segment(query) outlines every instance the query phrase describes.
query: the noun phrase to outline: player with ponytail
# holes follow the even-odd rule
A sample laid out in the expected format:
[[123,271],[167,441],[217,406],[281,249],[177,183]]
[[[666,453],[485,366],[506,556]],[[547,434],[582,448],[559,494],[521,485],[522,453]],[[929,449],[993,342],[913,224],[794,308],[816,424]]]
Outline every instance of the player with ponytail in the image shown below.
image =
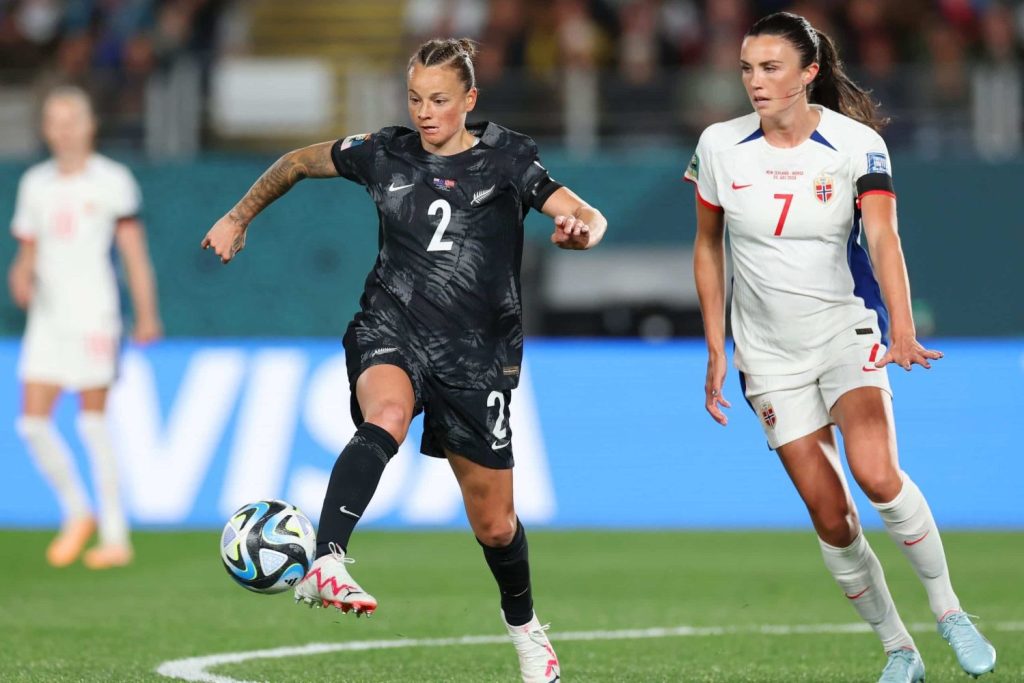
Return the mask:
[[833,424],[841,431],[850,471],[923,583],[941,635],[950,643],[962,668],[976,676],[994,669],[996,654],[962,609],[952,586],[939,532],[923,493],[899,466],[887,365],[928,367],[943,355],[918,343],[911,313],[909,283],[897,226],[895,194],[888,151],[879,133],[884,125],[870,96],[846,75],[832,40],[802,17],[784,11],[759,19],[747,33],[740,51],[741,76],[755,113],[710,126],[702,135],[685,177],[696,185],[697,211],[694,269],[709,354],[705,387],[705,408],[719,424],[728,424],[723,409],[731,406],[721,393],[726,372],[725,331],[725,228],[729,230],[734,269],[732,312],[734,359],[746,399],[810,513],[825,563],[856,612],[877,632],[888,658],[880,682],[916,683],[924,679],[924,666],[913,639],[897,613],[879,562],[863,534],[842,468]]

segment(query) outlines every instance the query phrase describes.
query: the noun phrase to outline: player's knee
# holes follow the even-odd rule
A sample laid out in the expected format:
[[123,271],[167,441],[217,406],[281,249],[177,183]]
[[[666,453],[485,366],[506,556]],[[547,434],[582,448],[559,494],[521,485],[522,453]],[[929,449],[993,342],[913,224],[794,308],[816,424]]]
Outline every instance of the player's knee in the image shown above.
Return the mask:
[[376,425],[387,431],[399,444],[404,441],[412,416],[409,409],[397,402],[385,402],[374,408],[370,413],[365,416],[366,421]]
[[888,467],[875,472],[863,473],[857,477],[858,483],[865,495],[874,503],[884,503],[894,500],[902,489],[902,479],[897,469]]
[[815,528],[820,538],[830,545],[840,548],[846,547],[853,543],[859,531],[859,523],[855,512],[851,509],[844,506],[844,508],[833,510],[828,513],[820,515],[815,519]]
[[500,515],[481,520],[475,525],[475,533],[480,542],[488,547],[499,548],[507,546],[513,541],[516,531],[516,523],[514,519],[510,519],[504,515]]

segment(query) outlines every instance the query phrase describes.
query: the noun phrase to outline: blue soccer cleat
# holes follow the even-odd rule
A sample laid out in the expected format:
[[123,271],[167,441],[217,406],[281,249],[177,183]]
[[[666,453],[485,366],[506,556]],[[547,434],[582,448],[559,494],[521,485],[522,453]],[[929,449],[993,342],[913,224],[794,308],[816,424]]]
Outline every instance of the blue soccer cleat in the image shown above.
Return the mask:
[[888,661],[877,683],[916,683],[923,682],[925,678],[925,669],[922,658],[917,651],[909,648],[902,648],[888,652]]
[[953,649],[960,665],[967,673],[976,678],[981,675],[993,671],[996,661],[996,650],[981,634],[965,612],[957,610],[948,612],[939,620],[937,628],[939,633],[949,644]]

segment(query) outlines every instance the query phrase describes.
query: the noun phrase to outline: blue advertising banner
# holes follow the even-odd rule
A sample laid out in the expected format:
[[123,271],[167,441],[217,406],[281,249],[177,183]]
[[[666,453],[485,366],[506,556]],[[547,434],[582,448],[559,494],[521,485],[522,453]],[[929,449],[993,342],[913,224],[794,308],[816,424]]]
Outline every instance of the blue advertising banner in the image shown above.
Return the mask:
[[[740,393],[734,371],[723,392],[733,405],[728,427],[717,426],[702,408],[706,356],[702,342],[582,341],[529,340],[522,383],[511,403],[517,508],[525,523],[535,526],[566,527],[809,528],[803,506]],[[120,378],[111,396],[109,416],[120,458],[124,494],[133,522],[150,527],[216,527],[240,504],[259,498],[285,498],[316,518],[334,459],[353,432],[343,354],[337,341],[245,341],[176,340],[124,353]],[[931,370],[891,371],[902,466],[925,492],[940,524],[950,527],[1024,528],[1024,449],[1017,425],[1024,388],[1024,341],[934,341],[947,356]],[[417,454],[422,420],[418,419],[387,472],[362,524],[393,528],[464,526],[464,514],[457,486],[446,463]],[[0,374],[10,378],[0,399],[0,526],[54,526],[60,521],[57,505],[12,428],[21,403],[15,375],[19,343],[1,341]],[[88,481],[89,468],[74,427],[75,399],[66,396],[58,407],[57,422]],[[850,480],[865,525],[878,527],[878,518]]]

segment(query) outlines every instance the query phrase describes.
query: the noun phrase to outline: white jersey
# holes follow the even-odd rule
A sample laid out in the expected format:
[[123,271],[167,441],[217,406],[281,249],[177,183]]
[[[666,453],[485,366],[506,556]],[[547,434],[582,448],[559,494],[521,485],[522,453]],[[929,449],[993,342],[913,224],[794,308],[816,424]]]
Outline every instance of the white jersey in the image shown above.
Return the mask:
[[93,154],[82,172],[72,175],[61,174],[55,161],[47,161],[29,168],[20,181],[11,229],[17,239],[34,241],[36,245],[35,290],[29,313],[30,317],[45,316],[68,332],[86,332],[98,326],[105,330],[120,326],[120,310],[116,277],[111,255],[115,230],[119,219],[136,216],[140,209],[140,191],[132,174],[125,166],[98,154]]
[[774,148],[765,140],[757,113],[709,126],[703,133],[684,178],[696,184],[699,202],[723,214],[733,257],[732,331],[735,343],[735,366],[742,372],[760,375],[784,375],[800,373],[823,364],[832,353],[863,340],[863,335],[876,335],[884,344],[889,320],[866,250],[860,245],[860,197],[877,191],[893,195],[889,158],[884,142],[873,129],[831,110],[813,104],[821,113],[820,124],[808,140],[793,148]]
[[31,167],[20,180],[11,230],[17,239],[33,241],[36,245],[35,284],[19,366],[21,380],[53,383],[73,390],[111,385],[115,375],[118,346],[122,328],[117,280],[111,254],[118,220],[136,216],[140,209],[140,190],[127,167],[95,153],[80,173],[63,175],[52,160]]

